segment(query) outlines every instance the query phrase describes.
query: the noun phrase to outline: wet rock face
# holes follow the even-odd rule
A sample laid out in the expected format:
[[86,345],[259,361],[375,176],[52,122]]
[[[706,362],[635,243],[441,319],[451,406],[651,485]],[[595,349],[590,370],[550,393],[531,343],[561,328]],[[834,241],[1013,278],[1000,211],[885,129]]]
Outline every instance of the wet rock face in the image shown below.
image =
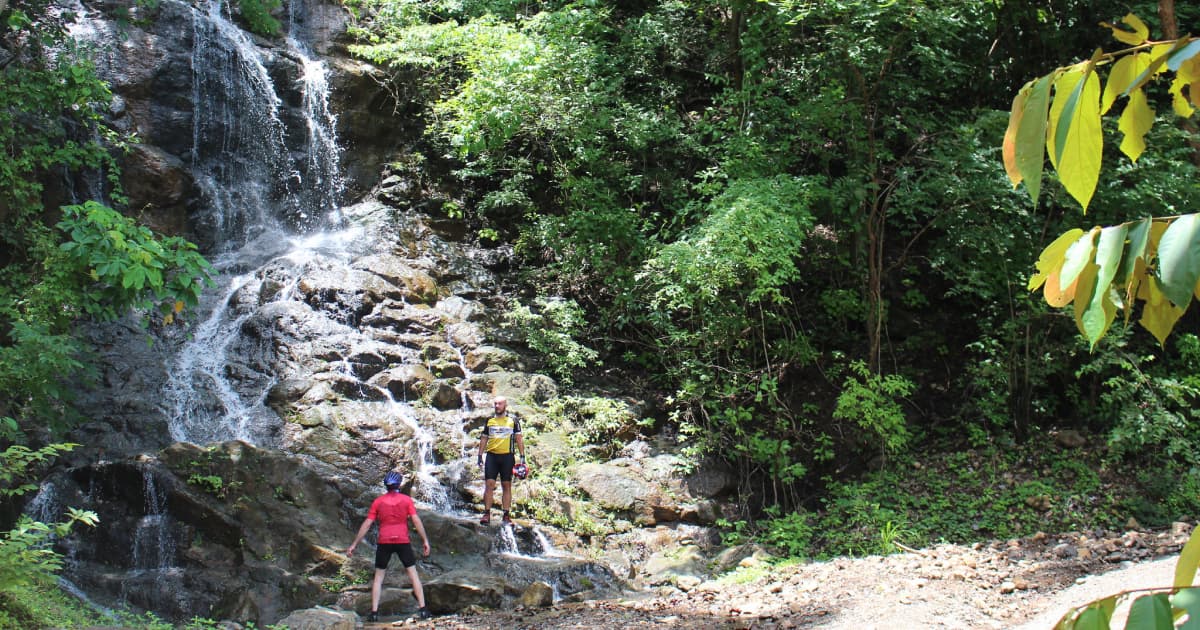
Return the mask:
[[[139,143],[131,153],[118,157],[129,205],[155,229],[168,234],[187,236],[209,250],[215,245],[210,227],[196,223],[197,206],[204,203],[189,168],[199,156],[215,155],[236,145],[236,134],[197,128],[197,120],[200,106],[236,111],[240,104],[229,100],[197,105],[197,91],[210,89],[198,82],[195,64],[209,63],[197,51],[197,19],[204,7],[176,0],[165,0],[149,8],[124,2],[86,1],[81,36],[95,42],[95,56],[102,76],[110,83],[117,102],[108,114],[113,128],[138,134]],[[322,0],[297,0],[290,2],[283,20],[287,34],[326,59],[331,107],[343,150],[354,159],[345,160],[344,179],[346,198],[359,198],[374,186],[384,164],[407,139],[420,135],[420,128],[405,122],[419,120],[416,116],[399,119],[395,101],[381,85],[376,68],[349,56],[345,28],[350,16],[341,4]],[[266,53],[267,72],[279,88],[280,119],[292,157],[287,168],[301,178],[308,177],[307,151],[303,150],[305,129],[301,87],[305,61],[288,53],[279,40],[254,37],[255,44]],[[231,165],[243,156],[230,154]]]

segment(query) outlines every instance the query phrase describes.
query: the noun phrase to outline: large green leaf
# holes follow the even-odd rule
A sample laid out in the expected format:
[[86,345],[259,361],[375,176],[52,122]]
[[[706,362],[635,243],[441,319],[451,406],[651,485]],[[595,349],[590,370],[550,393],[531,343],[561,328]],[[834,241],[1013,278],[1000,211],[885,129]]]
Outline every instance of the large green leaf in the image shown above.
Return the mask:
[[[1087,305],[1080,318],[1082,330],[1093,347],[1104,335],[1115,319],[1116,307],[1111,298],[1111,284],[1120,266],[1128,228],[1127,223],[1117,226],[1104,228],[1101,232],[1095,255],[1095,262],[1098,267],[1094,282],[1091,286],[1089,295],[1076,294],[1077,305],[1082,300],[1087,300]],[[1082,283],[1078,290],[1084,289]]]
[[1200,588],[1190,588],[1182,588],[1171,597],[1171,603],[1173,607],[1187,611],[1188,617],[1186,622],[1179,626],[1179,630],[1200,630]]
[[1053,83],[1054,73],[1039,78],[1030,90],[1024,104],[1024,112],[1021,118],[1020,126],[1016,134],[1016,144],[1014,149],[1016,168],[1023,178],[1031,198],[1036,204],[1040,191],[1045,155],[1044,150],[1046,139],[1050,88]]
[[1157,593],[1140,596],[1133,601],[1125,630],[1173,630],[1173,617],[1167,593]]
[[1096,57],[1082,68],[1065,73],[1055,84],[1055,111],[1060,98],[1066,98],[1056,121],[1052,159],[1064,187],[1081,205],[1085,214],[1098,182],[1103,149],[1100,109],[1100,83],[1093,70]]
[[1074,314],[1076,323],[1080,333],[1094,345],[1098,329],[1106,327],[1104,322],[1105,316],[1103,309],[1091,309],[1093,295],[1096,288],[1096,280],[1099,269],[1098,265],[1088,264],[1078,276],[1074,305]]
[[1171,302],[1181,309],[1185,309],[1190,302],[1200,274],[1200,215],[1190,214],[1180,216],[1172,222],[1163,235],[1158,245],[1158,276],[1164,293]]
[[1109,623],[1111,616],[1111,607],[1102,607],[1103,603],[1114,598],[1106,598],[1106,600],[1100,600],[1089,605],[1073,622],[1061,623],[1055,628],[1070,628],[1074,630],[1109,630]]

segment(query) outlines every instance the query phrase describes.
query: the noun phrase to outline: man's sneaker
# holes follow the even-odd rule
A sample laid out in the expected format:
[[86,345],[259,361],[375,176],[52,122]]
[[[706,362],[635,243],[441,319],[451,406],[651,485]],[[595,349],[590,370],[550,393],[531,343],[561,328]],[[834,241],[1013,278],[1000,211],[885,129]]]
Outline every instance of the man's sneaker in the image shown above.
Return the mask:
[[373,611],[368,614],[367,619],[368,622],[377,622],[379,618],[378,617],[378,613],[375,611]]
[[502,523],[505,525],[512,525],[513,522],[508,512],[504,512],[502,519]]
[[418,609],[417,614],[417,618],[422,620],[429,619],[433,617],[432,613],[427,609],[427,608],[423,607]]
[[481,521],[479,521],[481,525],[488,525],[490,522],[490,514],[484,514],[480,520]]

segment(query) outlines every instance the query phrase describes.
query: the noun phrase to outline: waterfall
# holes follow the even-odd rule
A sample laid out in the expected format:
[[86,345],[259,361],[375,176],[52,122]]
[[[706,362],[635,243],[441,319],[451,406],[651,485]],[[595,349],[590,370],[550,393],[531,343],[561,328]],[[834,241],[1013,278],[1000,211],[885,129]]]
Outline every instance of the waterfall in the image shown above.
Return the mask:
[[[334,116],[329,108],[327,70],[298,37],[290,36],[280,50],[265,48],[229,20],[224,2],[212,0],[193,10],[194,35],[192,96],[194,105],[191,164],[207,206],[197,219],[197,231],[209,234],[217,252],[213,260],[220,289],[197,310],[204,320],[193,329],[177,357],[166,397],[172,439],[202,444],[235,438],[260,446],[273,446],[279,429],[279,417],[264,404],[275,375],[243,361],[249,344],[253,354],[270,355],[268,340],[255,344],[242,338],[240,329],[258,304],[251,298],[261,285],[254,272],[276,258],[298,259],[329,244],[329,239],[300,236],[335,221],[343,187]],[[289,114],[280,93],[292,86],[276,84],[277,67],[286,67],[285,60],[299,68],[295,82],[301,94],[301,107]]]
[[138,593],[157,609],[168,608],[187,609],[184,605],[186,594],[180,587],[183,569],[176,565],[176,544],[171,534],[172,520],[166,506],[167,496],[160,492],[151,470],[147,467],[142,472],[144,507],[144,515],[139,518],[132,533],[131,568],[130,579],[122,581],[122,600],[128,601],[130,594],[126,589],[136,588]]

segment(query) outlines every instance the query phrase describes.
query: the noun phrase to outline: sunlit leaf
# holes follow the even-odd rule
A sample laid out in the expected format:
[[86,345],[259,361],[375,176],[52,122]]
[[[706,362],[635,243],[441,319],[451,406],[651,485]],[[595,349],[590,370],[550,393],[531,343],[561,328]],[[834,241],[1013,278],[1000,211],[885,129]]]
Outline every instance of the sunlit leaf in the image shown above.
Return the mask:
[[1055,128],[1053,154],[1058,159],[1054,163],[1064,188],[1079,202],[1085,213],[1098,183],[1103,149],[1103,139],[1099,107],[1100,87],[1098,79],[1093,71],[1095,61],[1100,51],[1080,70],[1066,73],[1055,83],[1055,110],[1059,100],[1067,95]]
[[1126,630],[1170,630],[1174,627],[1170,604],[1166,593],[1157,593],[1137,597],[1132,604],[1126,626]]
[[1091,342],[1093,346],[1102,333],[1102,328],[1106,328],[1105,321],[1105,313],[1103,307],[1096,309],[1091,308],[1093,293],[1096,289],[1096,280],[1099,269],[1097,265],[1089,264],[1078,274],[1073,311],[1077,327],[1081,334]]
[[1140,291],[1144,297],[1142,316],[1139,323],[1155,337],[1161,345],[1165,345],[1165,341],[1185,311],[1173,305],[1165,296],[1159,287],[1157,279],[1152,275],[1148,275],[1141,284]]
[[1060,284],[1059,279],[1061,271],[1061,267],[1054,270],[1049,274],[1045,287],[1044,296],[1048,305],[1055,308],[1060,308],[1070,304],[1075,295],[1077,287],[1077,280],[1072,282],[1068,287],[1060,288]]
[[1126,30],[1118,26],[1105,22],[1101,22],[1101,26],[1110,28],[1115,39],[1129,45],[1136,46],[1145,42],[1149,35],[1149,29],[1142,20],[1130,12],[1122,18],[1121,22],[1128,25],[1132,30]]
[[1095,262],[1098,268],[1092,284],[1084,294],[1079,292],[1086,290],[1082,280],[1076,294],[1076,308],[1078,314],[1081,302],[1087,301],[1087,305],[1078,316],[1085,336],[1093,346],[1102,338],[1115,319],[1116,308],[1110,294],[1111,284],[1120,266],[1129,225],[1123,224],[1118,226],[1105,228],[1101,231],[1098,243],[1096,247]]
[[1078,238],[1067,250],[1065,254],[1063,268],[1059,278],[1059,288],[1063,289],[1073,283],[1086,266],[1091,263],[1094,250],[1095,237],[1101,229],[1094,228]]
[[1151,128],[1155,117],[1155,112],[1149,105],[1144,92],[1140,89],[1130,93],[1130,98],[1118,121],[1118,129],[1124,134],[1119,149],[1135,163],[1146,148],[1144,138]]
[[1126,238],[1129,244],[1125,247],[1120,268],[1115,279],[1118,283],[1127,283],[1135,272],[1137,260],[1145,258],[1151,227],[1153,222],[1149,217],[1141,220],[1127,223],[1128,228]]
[[1032,200],[1036,203],[1039,195],[1044,165],[1044,154],[1047,131],[1047,114],[1050,100],[1049,95],[1055,73],[1051,73],[1037,80],[1030,91],[1026,100],[1020,126],[1016,134],[1015,161],[1018,171],[1022,177]]
[[1200,528],[1194,528],[1177,561],[1172,585],[1176,587],[1186,587],[1193,586],[1197,569],[1200,564]]
[[1004,136],[1002,148],[1003,161],[1008,177],[1014,188],[1018,186],[1023,178],[1017,165],[1016,156],[1017,133],[1020,127],[1025,111],[1025,106],[1033,81],[1024,86],[1014,98],[1010,114],[1009,123]]
[[1185,310],[1191,299],[1193,290],[1200,276],[1200,214],[1187,214],[1179,217],[1170,224],[1162,236],[1158,246],[1157,269],[1163,293],[1177,306]]
[[1185,46],[1173,51],[1170,55],[1167,61],[1167,66],[1170,70],[1178,72],[1184,63],[1193,59],[1200,54],[1200,39],[1189,43]]
[[1043,250],[1036,264],[1037,272],[1028,282],[1027,289],[1031,291],[1039,287],[1054,269],[1061,268],[1064,255],[1068,248],[1083,235],[1083,229],[1075,228],[1062,234]]
[[1145,69],[1129,86],[1126,90],[1127,93],[1142,87],[1152,78],[1166,69],[1166,63],[1172,54],[1188,44],[1189,39],[1184,37],[1172,43],[1155,45],[1151,49],[1151,60]]
[[1142,288],[1150,273],[1149,269],[1144,258],[1139,257],[1134,260],[1134,269],[1126,278],[1124,282],[1125,290],[1124,297],[1124,301],[1126,305],[1124,321],[1127,325],[1131,318],[1133,311],[1134,298],[1145,292]]
[[1109,110],[1116,99],[1125,94],[1128,87],[1149,63],[1149,56],[1143,53],[1124,56],[1115,63],[1109,73],[1103,92],[1101,102],[1101,114],[1105,113]]

